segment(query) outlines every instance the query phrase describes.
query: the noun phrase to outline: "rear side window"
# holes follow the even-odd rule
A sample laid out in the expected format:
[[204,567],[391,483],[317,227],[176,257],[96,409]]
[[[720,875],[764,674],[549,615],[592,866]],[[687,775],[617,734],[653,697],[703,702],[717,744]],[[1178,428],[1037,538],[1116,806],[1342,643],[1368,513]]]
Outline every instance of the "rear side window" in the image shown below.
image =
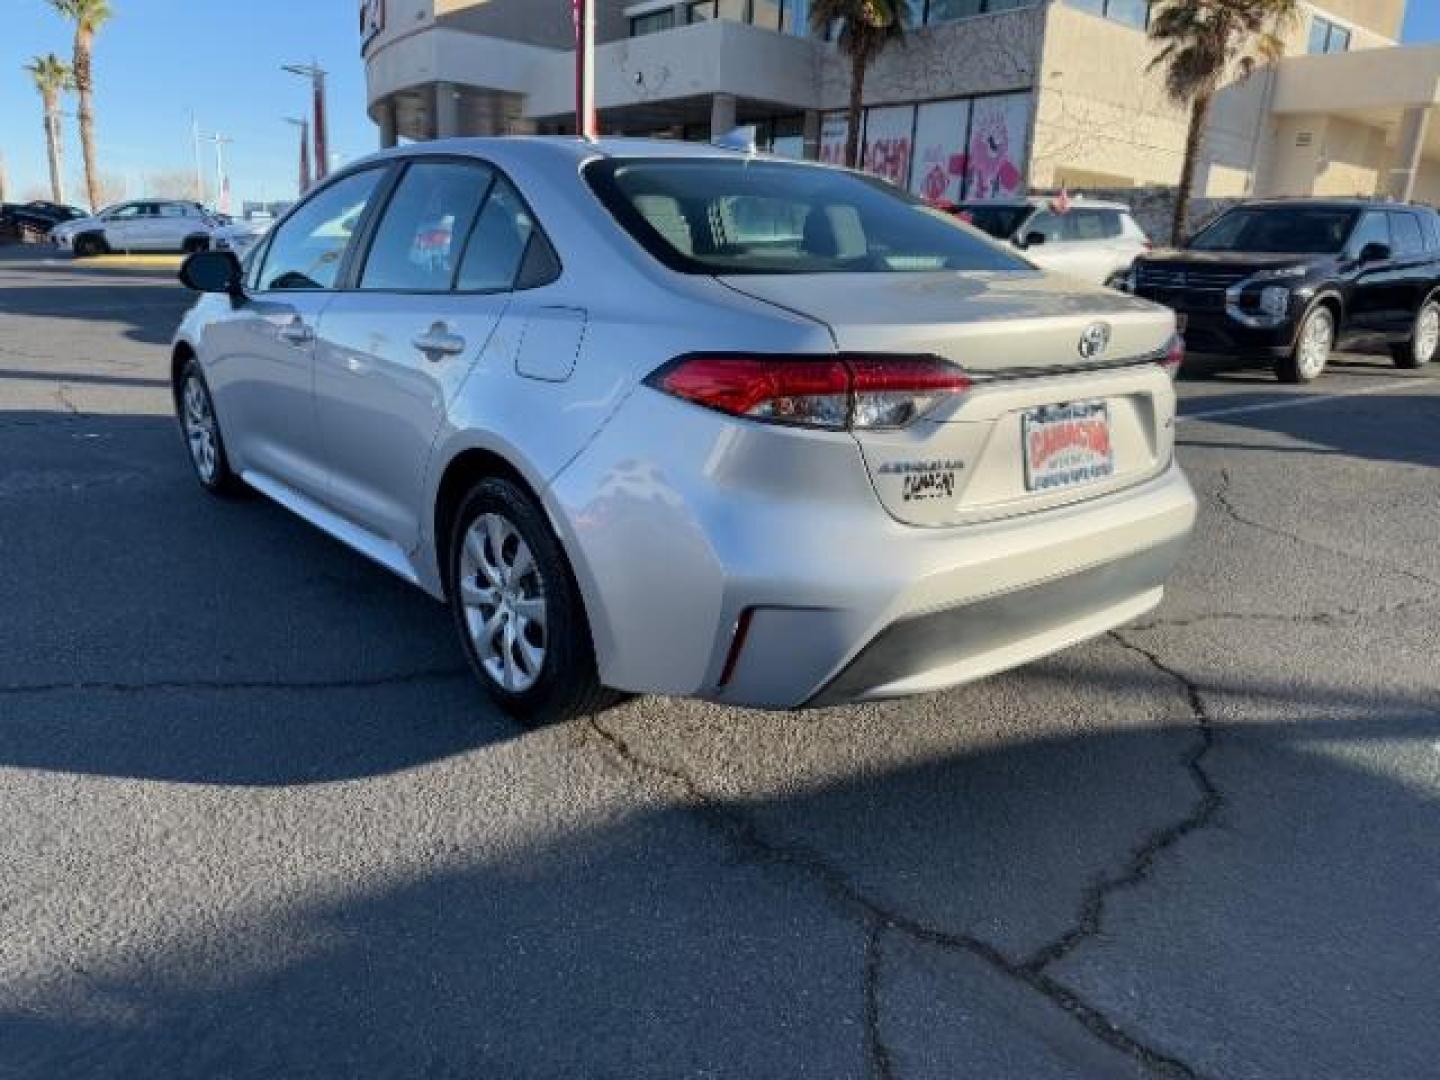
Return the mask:
[[364,290],[421,291],[449,291],[455,276],[462,247],[493,179],[493,171],[484,166],[447,162],[418,162],[407,168],[377,228],[358,286]]
[[1433,212],[1423,212],[1420,216],[1423,225],[1427,250],[1433,252],[1440,249],[1440,225],[1437,225],[1437,215]]
[[1394,250],[1396,255],[1400,257],[1418,254],[1424,251],[1425,245],[1420,225],[1416,215],[1409,213],[1395,213],[1390,214],[1392,231],[1394,238]]
[[349,245],[385,172],[384,168],[371,168],[347,176],[326,187],[302,205],[278,227],[270,243],[259,278],[260,290],[319,290],[333,288]]
[[496,179],[489,197],[475,222],[466,246],[456,287],[463,291],[497,291],[514,288],[533,241],[549,251],[536,222],[512,185],[502,177]]
[[1120,215],[1117,211],[1105,210],[1073,209],[1062,217],[1066,224],[1067,239],[1079,242],[1104,240],[1120,237],[1122,230]]
[[609,159],[588,165],[585,177],[619,223],[654,257],[676,271],[697,274],[877,273],[954,271],[1029,272],[1029,265],[977,236],[945,214],[882,182],[844,171],[780,162],[720,157],[681,159]]
[[1367,245],[1380,244],[1390,248],[1392,244],[1387,214],[1380,212],[1368,212],[1363,216],[1350,241],[1348,248],[1350,254],[1358,257]]

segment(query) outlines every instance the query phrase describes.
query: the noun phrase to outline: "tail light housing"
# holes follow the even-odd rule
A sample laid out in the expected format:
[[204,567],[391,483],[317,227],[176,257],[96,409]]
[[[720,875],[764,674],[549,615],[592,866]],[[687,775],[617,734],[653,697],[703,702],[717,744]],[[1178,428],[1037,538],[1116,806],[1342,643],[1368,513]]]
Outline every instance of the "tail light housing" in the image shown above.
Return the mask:
[[1165,355],[1159,361],[1160,365],[1165,369],[1172,379],[1177,378],[1185,359],[1186,352],[1184,338],[1180,333],[1175,333],[1168,344]]
[[941,402],[966,392],[974,382],[955,364],[935,356],[842,355],[784,356],[757,354],[693,354],[677,358],[654,372],[646,381],[651,388],[726,414],[764,422],[829,430],[902,428],[932,412]]

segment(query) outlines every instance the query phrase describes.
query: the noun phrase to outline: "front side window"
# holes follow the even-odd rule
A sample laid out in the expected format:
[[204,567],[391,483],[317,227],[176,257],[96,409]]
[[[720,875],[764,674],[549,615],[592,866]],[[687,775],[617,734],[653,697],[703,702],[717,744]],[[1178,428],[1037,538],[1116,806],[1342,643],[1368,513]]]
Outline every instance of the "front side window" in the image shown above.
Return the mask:
[[884,183],[845,172],[804,165],[717,158],[684,160],[608,160],[591,164],[585,177],[622,227],[656,258],[677,271],[699,274],[725,274],[950,271],[1025,272],[1029,266],[958,225],[953,219]]
[[1254,207],[1231,210],[1193,238],[1189,245],[1190,249],[1266,253],[1315,254],[1338,254],[1343,250],[1358,216],[1355,211],[1341,208],[1307,207]]
[[141,204],[129,204],[103,213],[102,217],[108,220],[124,221],[138,218],[141,214]]
[[334,287],[347,249],[385,173],[384,168],[370,168],[347,176],[324,188],[302,205],[277,229],[268,249],[258,282],[259,290],[320,290]]
[[407,169],[380,221],[359,282],[361,290],[446,291],[452,286],[463,243],[494,177],[489,167],[448,162],[417,162]]
[[1418,220],[1414,214],[1393,212],[1390,214],[1392,233],[1394,240],[1394,252],[1397,257],[1406,257],[1422,253],[1425,248],[1424,237]]
[[1388,248],[1393,247],[1388,218],[1385,213],[1371,211],[1363,216],[1348,244],[1348,252],[1357,258],[1368,246],[1374,244],[1382,245]]

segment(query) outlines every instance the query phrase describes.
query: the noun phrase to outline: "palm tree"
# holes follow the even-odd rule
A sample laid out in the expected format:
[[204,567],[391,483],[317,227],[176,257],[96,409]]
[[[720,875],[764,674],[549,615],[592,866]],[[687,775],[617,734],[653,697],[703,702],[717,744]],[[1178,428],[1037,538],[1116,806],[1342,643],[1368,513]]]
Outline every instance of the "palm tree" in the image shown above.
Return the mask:
[[1284,52],[1283,32],[1292,25],[1298,14],[1298,0],[1161,0],[1152,16],[1149,36],[1163,46],[1149,67],[1163,68],[1167,94],[1177,106],[1189,109],[1189,125],[1175,209],[1172,242],[1178,247],[1184,240],[1193,185],[1202,140],[1216,91],[1233,68],[1242,80],[1249,77],[1259,62],[1277,60]]
[[92,63],[94,36],[112,14],[108,0],[49,0],[57,12],[74,23],[75,29],[72,66],[75,88],[78,99],[78,115],[87,190],[90,206],[97,210],[102,204],[100,178],[94,144],[93,80]]
[[31,75],[42,98],[47,146],[52,198],[55,203],[65,203],[64,193],[60,112],[60,96],[74,87],[71,68],[53,53],[36,57],[25,68]]
[[843,21],[838,40],[839,49],[851,60],[851,78],[845,163],[853,169],[859,162],[859,145],[864,84],[868,68],[890,42],[903,37],[906,0],[810,0],[810,20],[812,31],[823,36],[837,21]]

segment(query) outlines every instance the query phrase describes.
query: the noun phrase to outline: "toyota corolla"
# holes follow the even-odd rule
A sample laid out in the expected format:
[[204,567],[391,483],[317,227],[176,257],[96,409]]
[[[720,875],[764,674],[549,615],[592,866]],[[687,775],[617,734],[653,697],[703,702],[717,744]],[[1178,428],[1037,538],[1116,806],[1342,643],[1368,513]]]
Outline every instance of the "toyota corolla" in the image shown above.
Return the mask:
[[1046,276],[1016,254],[880,182],[846,171],[682,143],[476,138],[387,151],[349,167],[309,195],[241,263],[230,251],[192,255],[181,278],[204,294],[180,326],[172,354],[176,405],[196,476],[214,494],[255,489],[449,605],[463,650],[488,694],[513,715],[553,720],[595,709],[616,691],[692,696],[751,707],[790,708],[912,694],[950,687],[1092,638],[1155,607],[1195,519],[1195,499],[1173,456],[1174,372],[1183,355],[1173,313],[1139,299]]

